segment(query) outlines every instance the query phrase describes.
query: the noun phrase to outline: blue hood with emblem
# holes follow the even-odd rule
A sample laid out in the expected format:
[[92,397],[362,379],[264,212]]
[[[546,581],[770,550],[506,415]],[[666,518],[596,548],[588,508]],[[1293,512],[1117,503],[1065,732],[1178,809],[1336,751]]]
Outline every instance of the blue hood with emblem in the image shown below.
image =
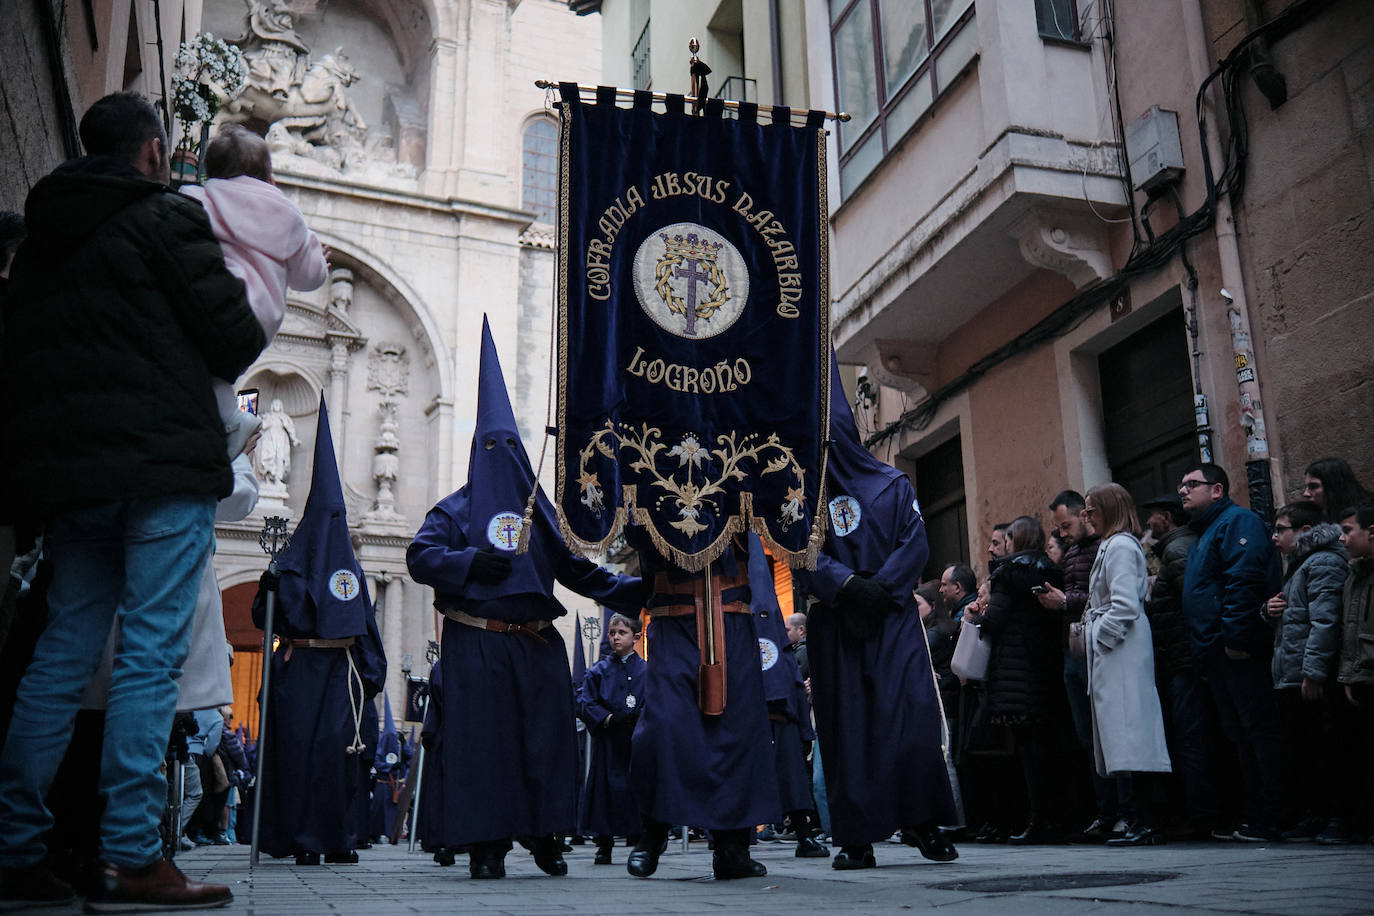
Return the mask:
[[437,508],[449,514],[461,528],[469,546],[499,551],[513,561],[511,576],[491,586],[469,581],[463,596],[469,603],[520,595],[551,596],[556,565],[565,548],[557,526],[554,509],[540,486],[535,503],[527,553],[516,554],[525,507],[536,479],[515,420],[494,341],[485,315],[483,320],[476,424],[470,454],[467,485],[441,502]]
[[278,592],[280,622],[277,631],[293,637],[314,637],[330,639],[365,636],[374,625],[372,605],[363,573],[352,546],[324,395],[320,397],[311,486],[301,518],[286,548],[277,559],[281,580]]

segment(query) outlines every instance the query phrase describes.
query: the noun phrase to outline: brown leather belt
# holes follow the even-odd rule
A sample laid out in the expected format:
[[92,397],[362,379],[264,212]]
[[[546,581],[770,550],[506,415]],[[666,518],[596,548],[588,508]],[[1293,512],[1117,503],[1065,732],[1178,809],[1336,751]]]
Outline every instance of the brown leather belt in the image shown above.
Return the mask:
[[[723,602],[723,592],[749,585],[747,574],[734,577],[711,575],[710,628],[714,635],[713,646],[708,645],[707,629],[705,576],[678,583],[670,583],[666,574],[661,572],[654,577],[654,592],[649,603],[657,605],[647,609],[651,617],[695,615],[697,624],[697,639],[699,648],[698,705],[703,715],[722,715],[726,704],[726,655],[724,641],[724,613],[750,613],[750,605],[744,601]],[[659,604],[665,598],[682,600]],[[714,659],[710,656],[714,647]]]
[[520,633],[547,645],[548,640],[538,632],[552,625],[550,621],[541,619],[522,622],[510,622],[474,616],[460,610],[439,608],[440,612],[447,618],[457,623],[491,632],[504,633]]
[[283,661],[289,661],[294,648],[326,649],[335,648],[348,648],[355,644],[357,637],[348,637],[335,639],[313,638],[291,638],[283,637],[282,642],[285,646],[283,657]]
[[[670,605],[645,609],[651,618],[662,617],[691,616],[696,614],[698,608],[694,605]],[[748,603],[741,601],[726,603],[720,610],[724,613],[750,613],[751,609]]]

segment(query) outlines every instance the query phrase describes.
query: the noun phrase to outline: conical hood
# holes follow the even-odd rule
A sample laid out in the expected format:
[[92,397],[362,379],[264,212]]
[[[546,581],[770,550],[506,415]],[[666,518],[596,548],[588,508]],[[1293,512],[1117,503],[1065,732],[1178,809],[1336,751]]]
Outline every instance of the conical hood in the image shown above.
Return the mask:
[[487,320],[484,315],[478,385],[477,414],[465,492],[467,500],[465,534],[469,544],[484,549],[493,549],[510,556],[514,567],[508,579],[494,585],[469,584],[464,593],[467,600],[489,600],[517,594],[549,594],[558,557],[564,549],[555,521],[554,509],[540,487],[537,494],[527,553],[516,555],[527,502],[536,485],[535,474],[522,441],[509,400],[501,365]]
[[352,548],[344,500],[333,447],[325,399],[321,393],[318,416],[311,488],[300,520],[285,551],[277,558],[282,580],[278,595],[285,618],[295,635],[334,639],[366,635],[371,617],[371,603],[362,570]]
[[583,636],[581,631],[580,616],[575,616],[575,624],[574,633],[575,645],[573,654],[572,673],[572,680],[575,685],[580,685],[584,679],[586,670],[586,656]]
[[[875,457],[863,444],[840,378],[837,359],[832,348],[830,419],[830,432],[831,442],[827,459],[828,490],[831,497],[848,496],[858,500],[865,508],[895,480],[903,476],[902,472]],[[832,533],[836,521],[832,517]]]
[[389,702],[389,696],[384,695],[384,711],[383,726],[373,764],[378,773],[390,772],[395,767],[399,767],[401,760],[401,745]]

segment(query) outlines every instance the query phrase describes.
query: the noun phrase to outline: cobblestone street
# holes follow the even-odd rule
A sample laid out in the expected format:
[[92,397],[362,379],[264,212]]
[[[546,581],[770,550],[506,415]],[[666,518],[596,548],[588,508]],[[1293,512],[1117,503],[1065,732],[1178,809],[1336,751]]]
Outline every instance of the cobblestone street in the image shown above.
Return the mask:
[[697,913],[728,909],[741,913],[893,913],[936,908],[954,914],[1074,914],[1129,910],[1133,916],[1158,913],[1339,914],[1374,912],[1374,846],[1322,847],[1307,845],[1183,844],[1130,850],[1080,846],[1022,847],[964,845],[958,862],[942,865],[923,861],[915,850],[891,843],[877,845],[878,870],[835,872],[826,860],[797,860],[788,843],[759,844],[753,854],[770,869],[767,878],[716,883],[710,876],[710,854],[700,842],[684,855],[675,843],[663,857],[655,878],[635,881],[623,871],[627,848],[616,847],[613,867],[592,866],[593,846],[578,846],[568,857],[570,876],[559,880],[541,875],[528,855],[518,848],[507,857],[508,879],[476,883],[467,878],[465,856],[453,868],[440,868],[426,854],[407,855],[404,846],[381,846],[361,852],[359,865],[298,868],[289,860],[265,860],[251,873],[247,847],[202,847],[179,856],[178,863],[191,878],[230,884],[236,900],[224,913],[287,916],[322,913],[377,914],[477,912],[484,913]]

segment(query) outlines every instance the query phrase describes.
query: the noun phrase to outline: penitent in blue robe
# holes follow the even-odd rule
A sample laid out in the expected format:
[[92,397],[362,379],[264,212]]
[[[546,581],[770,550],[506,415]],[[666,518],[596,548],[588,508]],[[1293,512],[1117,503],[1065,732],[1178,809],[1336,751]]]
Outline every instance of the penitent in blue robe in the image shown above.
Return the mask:
[[[351,546],[325,405],[321,397],[311,491],[289,547],[277,558],[281,576],[277,595],[274,631],[283,639],[272,655],[267,730],[259,751],[264,754],[263,799],[259,846],[266,854],[279,857],[301,853],[343,853],[356,846],[368,791],[368,772],[379,732],[372,700],[385,684],[386,662],[366,582]],[[309,648],[291,644],[291,639],[337,639],[354,637],[354,644],[346,648]],[[252,611],[256,626],[265,625],[265,593],[259,592]],[[362,752],[348,752],[361,738]],[[363,713],[373,708],[370,726]]]
[[632,727],[602,725],[612,713],[634,714],[643,710],[643,695],[646,682],[646,663],[638,654],[631,652],[622,658],[612,654],[601,659],[587,671],[576,697],[578,714],[586,725],[590,736],[590,760],[579,803],[579,834],[593,836],[630,836],[642,832],[642,818],[630,792],[629,777]]
[[[781,820],[757,636],[751,614],[725,613],[724,642],[726,665],[726,708],[721,716],[703,716],[697,704],[699,653],[695,618],[691,615],[654,617],[648,625],[648,679],[644,711],[632,737],[631,784],[642,813],[653,820],[717,830],[747,829]],[[639,551],[645,577],[665,570],[672,585],[703,576],[665,568],[641,527],[626,526],[627,541]],[[744,558],[732,546],[711,566],[715,575],[737,575]],[[748,601],[747,587],[739,598]]]
[[[439,846],[452,847],[575,830],[578,778],[573,695],[564,639],[550,626],[534,634],[482,630],[445,617],[441,644],[442,702],[443,792]],[[638,578],[617,576],[569,552],[559,533],[553,508],[537,485],[510,406],[492,335],[484,318],[477,414],[467,485],[439,502],[429,513],[406,553],[412,579],[436,590],[436,607],[507,622],[550,621],[567,612],[553,596],[554,581],[609,607],[638,615],[644,591]],[[482,584],[468,577],[478,551],[498,551],[511,560],[511,574],[498,583]],[[515,542],[530,491],[536,494],[526,553],[515,552]]]
[[[879,461],[862,446],[836,371],[832,371],[831,450],[828,461],[827,498],[851,498],[860,509],[835,519],[815,571],[798,576],[820,603],[808,617],[808,642],[813,700],[834,843],[857,846],[884,839],[898,830],[932,821],[950,825],[956,817],[943,753],[940,704],[926,639],[913,594],[929,556],[925,528],[912,486],[904,474]],[[880,636],[855,647],[841,641],[832,605],[846,579],[855,572],[869,573],[895,597],[900,608],[886,617]]]
[[787,648],[789,644],[784,620],[773,584],[772,572],[760,538],[756,533],[750,532],[749,574],[751,583],[763,583],[751,589],[751,608],[759,640],[761,666],[768,709],[781,807],[783,812],[808,811],[815,807],[811,786],[812,778],[805,759],[806,749],[815,736],[811,727],[809,702],[795,656]]

